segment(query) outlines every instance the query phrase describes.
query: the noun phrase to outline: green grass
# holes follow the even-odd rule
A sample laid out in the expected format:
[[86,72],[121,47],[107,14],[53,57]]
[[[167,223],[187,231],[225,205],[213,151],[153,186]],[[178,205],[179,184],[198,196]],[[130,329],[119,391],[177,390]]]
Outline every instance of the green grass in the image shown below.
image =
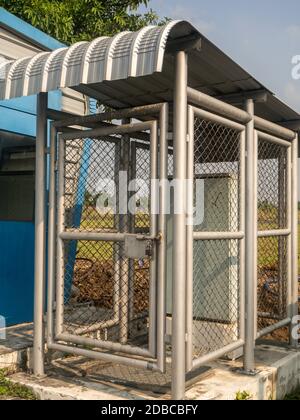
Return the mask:
[[247,401],[252,399],[252,395],[247,391],[241,391],[237,392],[235,400],[238,401]]
[[[109,242],[78,241],[76,258],[82,258],[94,261],[101,259],[101,261],[110,261],[113,257],[113,244]],[[110,213],[101,215],[92,207],[87,207],[83,210],[81,228],[83,230],[92,231],[96,229],[107,230],[112,230],[114,227],[114,215]],[[141,213],[136,215],[136,226],[140,228],[142,227],[149,226],[149,215]]]
[[25,387],[21,385],[12,383],[7,376],[5,372],[6,371],[0,370],[0,399],[10,399],[31,400],[35,400],[37,399],[33,393]]

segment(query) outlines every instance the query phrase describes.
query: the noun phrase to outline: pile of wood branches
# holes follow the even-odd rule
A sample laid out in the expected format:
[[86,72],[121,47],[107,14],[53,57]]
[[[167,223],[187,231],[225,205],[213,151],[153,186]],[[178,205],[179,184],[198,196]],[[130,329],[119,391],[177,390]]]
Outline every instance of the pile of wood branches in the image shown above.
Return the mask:
[[[114,291],[115,287],[114,267],[113,262],[107,262],[93,261],[89,259],[78,258],[75,263],[74,272],[74,280],[73,284],[75,289],[75,296],[72,298],[78,303],[93,303],[96,307],[100,307],[108,309],[113,309],[114,301]],[[136,262],[134,265],[134,275],[130,275],[133,280],[133,294],[130,290],[128,295],[133,295],[134,312],[138,314],[149,309],[149,264],[142,267]]]

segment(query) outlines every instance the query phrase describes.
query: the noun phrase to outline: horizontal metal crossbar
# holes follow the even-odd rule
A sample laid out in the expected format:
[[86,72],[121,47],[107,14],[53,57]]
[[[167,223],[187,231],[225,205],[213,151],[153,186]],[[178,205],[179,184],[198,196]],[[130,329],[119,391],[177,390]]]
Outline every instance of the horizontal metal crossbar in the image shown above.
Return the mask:
[[244,232],[194,232],[193,236],[194,240],[239,240],[244,238],[245,236]]
[[[103,137],[108,135],[119,134],[129,134],[149,130],[153,129],[154,124],[156,124],[156,121],[150,121],[148,122],[139,123],[131,124],[127,124],[118,126],[110,127],[101,127],[97,129],[83,131],[81,138],[85,139],[99,137]],[[78,139],[78,131],[74,132],[66,133],[61,134],[61,139],[65,140],[69,140]]]
[[152,354],[146,349],[141,348],[107,341],[103,341],[96,339],[89,338],[77,336],[72,334],[66,334],[64,333],[57,336],[55,340],[79,345],[84,346],[89,346],[95,348],[112,351],[114,352],[125,353],[137,356],[148,358],[154,358],[157,356],[154,354]]
[[287,148],[291,147],[292,143],[275,136],[259,131],[257,131],[259,139],[262,140],[264,140],[277,145],[287,147]]
[[277,230],[259,231],[258,234],[258,238],[279,237],[286,237],[292,234],[290,229],[284,229],[282,230]]
[[290,324],[292,320],[290,319],[292,318],[287,318],[283,320],[262,330],[257,333],[257,339],[259,339],[269,334],[278,329],[280,329]]
[[220,349],[216,351],[199,358],[193,362],[193,370],[195,370],[207,363],[220,358],[225,355],[241,348],[244,344],[244,340],[238,340],[238,341]]
[[196,117],[199,117],[205,121],[214,122],[228,128],[233,129],[237,131],[243,131],[245,130],[245,126],[226,118],[217,115],[204,110],[202,110],[198,108],[194,108],[194,113]]
[[52,343],[48,343],[48,347],[50,350],[54,350],[69,354],[87,357],[87,358],[105,361],[112,363],[123,364],[137,368],[146,369],[157,372],[162,372],[155,363],[148,361],[126,357],[121,356],[113,354],[106,352],[99,352],[91,350],[82,349],[74,346],[70,346],[61,344]]

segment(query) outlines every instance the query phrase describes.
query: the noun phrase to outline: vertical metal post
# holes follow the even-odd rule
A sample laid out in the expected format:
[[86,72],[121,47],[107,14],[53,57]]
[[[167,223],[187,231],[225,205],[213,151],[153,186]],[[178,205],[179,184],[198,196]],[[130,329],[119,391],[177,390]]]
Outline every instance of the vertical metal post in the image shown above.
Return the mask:
[[[240,136],[240,165],[239,169],[240,175],[240,183],[239,187],[240,191],[240,208],[239,212],[240,226],[239,230],[245,233],[246,225],[245,205],[246,197],[245,193],[246,171],[246,140],[245,131],[243,131]],[[240,281],[240,292],[239,296],[240,300],[239,317],[239,335],[240,339],[245,340],[245,255],[246,257],[245,248],[245,236],[240,242],[240,267],[239,271]]]
[[[158,217],[157,212],[159,196],[157,196],[156,185],[158,177],[158,126],[157,121],[153,121],[153,127],[150,134],[150,169],[151,191],[150,228],[150,237],[157,237],[158,233]],[[150,298],[149,317],[149,349],[151,354],[157,355],[157,344],[156,340],[157,336],[156,329],[157,331],[157,304],[156,306],[157,298],[157,257],[158,253],[157,240],[153,244],[152,256],[150,262],[150,281],[149,294]]]
[[187,336],[186,347],[186,372],[192,371],[193,365],[193,291],[194,256],[194,241],[193,237],[194,231],[193,219],[194,213],[194,180],[195,176],[194,171],[194,119],[195,119],[193,107],[189,106],[188,109],[188,137],[187,160],[187,210],[189,221],[187,227],[187,276],[186,299],[186,332]]
[[298,135],[296,135],[292,145],[292,209],[291,213],[292,237],[292,266],[291,270],[292,284],[292,298],[291,313],[293,319],[291,329],[291,345],[295,348],[299,348],[298,338],[292,333],[297,329],[298,321],[297,315],[299,315],[298,304],[299,295],[298,286]]
[[52,344],[54,336],[53,315],[54,306],[55,297],[54,299],[55,291],[55,224],[56,216],[55,212],[56,182],[55,183],[56,177],[55,171],[56,167],[56,131],[54,127],[51,127],[50,160],[49,206],[48,213],[48,273],[47,280],[48,278],[47,315],[47,344]]
[[[285,149],[280,151],[279,157],[278,172],[279,170],[278,177],[278,225],[279,229],[283,229],[288,228],[287,223],[287,216],[290,212],[288,202],[291,198],[290,193],[287,189],[288,185],[288,181],[286,175],[289,169],[288,170],[289,161],[287,160],[287,156],[290,152]],[[282,237],[278,237],[278,263],[279,291],[279,312],[283,319],[287,316],[286,312],[286,295],[284,281],[284,274],[286,267],[286,259],[284,250],[286,238]]]
[[166,189],[168,181],[168,140],[167,136],[169,123],[169,108],[168,104],[164,104],[160,113],[160,125],[159,148],[159,156],[160,160],[159,169],[160,188],[159,195],[159,213],[158,228],[161,238],[158,247],[158,269],[157,273],[158,277],[157,304],[157,364],[160,370],[164,373],[166,369],[166,356],[165,345],[166,323],[166,284],[167,246],[167,211],[168,207],[167,198],[167,193]]
[[246,127],[246,147],[247,151],[246,168],[246,213],[245,246],[246,255],[245,266],[245,279],[246,283],[245,288],[245,337],[244,360],[244,371],[249,374],[255,373],[255,358],[254,354],[256,337],[255,318],[255,301],[257,292],[256,289],[257,263],[257,256],[255,254],[257,239],[257,222],[256,218],[257,200],[257,193],[256,176],[257,166],[255,163],[257,158],[256,154],[256,144],[257,137],[254,128],[254,102],[251,98],[246,101],[246,111],[253,117]]
[[36,145],[36,158],[35,181],[35,268],[34,313],[34,375],[39,376],[44,375],[44,320],[43,322],[45,299],[45,276],[46,230],[46,159],[47,137],[47,114],[48,94],[42,93],[37,96],[37,122]]
[[172,397],[175,401],[183,399],[185,394],[186,342],[186,276],[186,213],[185,209],[186,201],[186,192],[185,184],[186,180],[187,132],[187,80],[188,76],[187,65],[187,54],[182,51],[176,54],[175,58],[176,62],[174,96],[174,121],[173,125],[174,137],[174,177],[176,184],[176,190],[174,196],[174,225],[173,229],[174,233],[173,242],[173,294],[172,298],[173,304],[172,333]]
[[[281,314],[283,319],[289,316],[292,320],[293,315],[292,311],[293,303],[293,292],[292,267],[293,263],[292,258],[292,147],[289,147],[285,152],[286,158],[285,177],[287,190],[285,192],[285,216],[286,224],[284,227],[288,229],[291,233],[289,234],[287,238],[279,238],[279,240],[286,240],[287,244],[286,257],[284,251],[284,241],[282,244],[282,251],[283,257],[280,266],[282,270],[286,269],[287,292],[285,293],[284,283],[282,286],[282,300],[284,305]],[[284,282],[284,271],[282,271],[281,278]]]
[[[129,291],[130,271],[130,267],[129,260],[125,257],[123,244],[120,249],[120,344],[126,344],[128,340],[129,328]],[[121,170],[127,172],[127,177],[129,176],[130,154],[130,136],[126,134],[122,137],[121,144]],[[128,197],[128,184],[126,191],[122,191],[121,194],[126,194],[127,208],[127,214],[120,215],[120,232],[124,233],[129,232]],[[122,120],[122,124],[130,123],[130,120]],[[128,182],[130,181],[128,178]]]
[[59,335],[63,333],[64,325],[64,314],[65,292],[65,246],[64,242],[60,237],[61,233],[63,233],[65,229],[65,169],[66,147],[66,142],[59,134],[58,139],[58,178],[57,205],[57,221],[56,232],[57,236],[56,263],[56,335]]

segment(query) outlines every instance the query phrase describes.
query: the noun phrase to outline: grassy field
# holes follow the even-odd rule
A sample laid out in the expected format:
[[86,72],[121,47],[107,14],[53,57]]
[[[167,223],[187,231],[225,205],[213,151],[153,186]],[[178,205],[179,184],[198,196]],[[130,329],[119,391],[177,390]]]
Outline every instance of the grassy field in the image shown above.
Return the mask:
[[[112,259],[113,253],[113,244],[108,242],[95,242],[79,241],[77,248],[77,258],[81,258],[93,260],[100,258],[103,261],[108,261]],[[91,231],[98,229],[111,231],[114,227],[114,215],[110,213],[100,215],[93,207],[89,207],[84,209],[82,217],[81,229]],[[149,227],[149,215],[145,214],[137,214],[135,221],[137,227],[140,228]]]

